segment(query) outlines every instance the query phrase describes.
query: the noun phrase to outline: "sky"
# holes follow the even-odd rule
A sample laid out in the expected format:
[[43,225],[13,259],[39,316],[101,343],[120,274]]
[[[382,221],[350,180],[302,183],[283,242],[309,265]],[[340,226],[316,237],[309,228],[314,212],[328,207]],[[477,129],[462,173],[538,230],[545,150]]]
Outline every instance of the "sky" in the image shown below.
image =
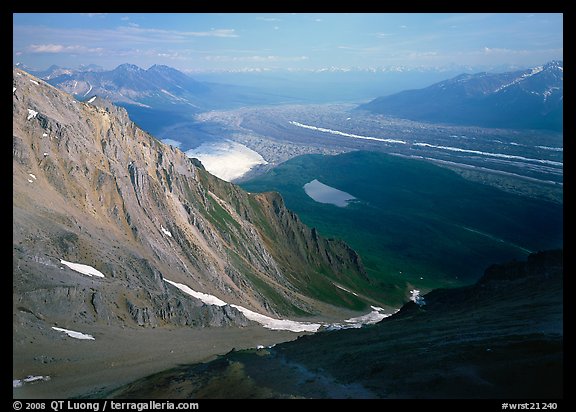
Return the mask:
[[533,67],[551,60],[563,58],[563,14],[509,14],[505,13],[487,14],[386,13],[320,14],[252,14],[248,13],[172,14],[165,13],[135,14],[113,13],[49,14],[17,13],[13,15],[13,60],[37,70],[44,69],[53,64],[75,68],[82,64],[96,64],[110,70],[120,64],[131,63],[147,69],[154,64],[164,64],[187,72],[220,71],[256,71],[265,69],[318,70],[328,68],[433,68],[453,66],[486,67],[508,66]]

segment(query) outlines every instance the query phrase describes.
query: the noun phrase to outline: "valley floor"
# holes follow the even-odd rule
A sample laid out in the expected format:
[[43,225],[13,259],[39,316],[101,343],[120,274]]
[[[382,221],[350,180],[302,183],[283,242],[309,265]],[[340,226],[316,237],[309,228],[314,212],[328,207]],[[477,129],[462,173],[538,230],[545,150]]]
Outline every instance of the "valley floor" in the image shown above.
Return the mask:
[[13,379],[22,379],[28,376],[49,376],[51,380],[27,383],[13,390],[13,397],[21,399],[32,398],[45,398],[98,397],[120,386],[149,375],[185,364],[206,362],[233,349],[243,349],[256,347],[260,345],[267,346],[296,339],[300,334],[286,331],[274,331],[255,326],[240,328],[227,327],[195,329],[189,328],[168,329],[164,328],[148,329],[122,328],[102,325],[91,328],[91,333],[96,339],[83,341],[69,338],[63,335],[62,340],[57,342],[42,334],[32,337],[22,335],[14,326]]

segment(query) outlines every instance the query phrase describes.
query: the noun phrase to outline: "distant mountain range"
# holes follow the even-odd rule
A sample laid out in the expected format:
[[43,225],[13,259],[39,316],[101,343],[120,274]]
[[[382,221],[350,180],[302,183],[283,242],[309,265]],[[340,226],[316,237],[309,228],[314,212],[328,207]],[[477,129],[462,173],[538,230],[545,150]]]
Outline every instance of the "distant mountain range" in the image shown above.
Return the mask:
[[404,91],[388,96],[377,98],[358,107],[363,110],[414,120],[491,127],[545,129],[563,131],[563,61],[553,61],[541,66],[529,69],[503,73],[491,73],[463,74],[421,89]]
[[132,119],[141,127],[152,133],[159,133],[164,127],[183,122],[190,122],[194,114],[208,110],[234,108],[247,105],[276,103],[280,101],[292,101],[278,93],[266,93],[256,87],[231,85],[208,81],[199,81],[176,69],[163,65],[155,65],[145,70],[133,64],[122,64],[112,70],[106,70],[94,64],[80,66],[76,69],[62,67],[54,65],[45,70],[37,71],[19,63],[13,67],[23,70],[72,95],[78,100],[85,101],[97,96],[127,109]]
[[204,94],[210,90],[209,86],[195,80],[178,70],[162,65],[155,65],[146,70],[131,64],[123,64],[110,71],[107,71],[92,65],[76,70],[52,66],[48,69],[34,74],[51,84],[81,99],[97,95],[115,102],[125,103],[145,107],[155,107],[167,105],[185,105],[196,109],[201,102]]

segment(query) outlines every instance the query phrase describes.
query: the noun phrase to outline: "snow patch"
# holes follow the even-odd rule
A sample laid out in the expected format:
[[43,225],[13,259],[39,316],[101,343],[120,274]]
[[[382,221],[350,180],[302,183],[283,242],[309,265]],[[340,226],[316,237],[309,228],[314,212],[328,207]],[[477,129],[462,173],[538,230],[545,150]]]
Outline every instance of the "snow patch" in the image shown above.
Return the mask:
[[61,259],[60,262],[68,267],[73,270],[86,275],[88,276],[105,277],[101,272],[92,267],[88,265],[81,264],[69,262]]
[[170,237],[172,237],[172,235],[170,231],[165,228],[161,225],[161,229],[164,234]]
[[28,109],[27,108],[28,112],[27,120],[29,120],[33,118],[35,118],[38,113],[38,112],[33,110],[29,108]]
[[385,309],[380,307],[372,306],[371,305],[372,311],[364,315],[348,319],[344,321],[346,323],[333,323],[324,325],[325,330],[338,330],[345,329],[360,328],[364,325],[377,323],[383,319],[391,316],[399,310],[389,314],[385,314]]
[[201,292],[197,292],[193,290],[186,285],[180,283],[174,282],[164,278],[164,281],[176,287],[181,290],[185,293],[195,298],[200,300],[205,303],[211,305],[219,306],[223,306],[227,305],[227,303],[212,295],[206,294]]
[[31,383],[41,381],[48,381],[51,379],[50,376],[44,376],[40,375],[38,376],[30,375],[25,378],[21,379],[13,379],[13,388],[17,388],[21,387],[26,383]]
[[36,85],[40,85],[39,84],[37,81],[30,79],[30,82]]
[[[259,323],[264,327],[273,330],[286,330],[294,332],[315,332],[323,325],[315,323],[307,323],[288,320],[277,319],[254,312],[241,306],[232,304],[230,306],[239,310],[248,319]],[[228,304],[215,296],[195,291],[190,288],[186,285],[168,280],[164,278],[164,281],[178,288],[193,297],[209,305],[224,306]]]
[[79,332],[66,329],[57,327],[52,327],[54,330],[65,333],[70,337],[75,339],[84,340],[95,340],[95,338],[91,335],[86,334]]
[[247,319],[260,323],[264,327],[273,330],[286,330],[294,332],[316,332],[322,325],[318,323],[308,323],[289,320],[277,319],[264,315],[259,314],[241,306],[232,304],[230,306],[234,307],[244,314]]
[[[316,332],[321,328],[328,330],[355,328],[359,328],[366,324],[373,324],[378,322],[387,317],[392,316],[393,312],[387,315],[382,307],[371,306],[372,311],[364,315],[348,319],[344,321],[346,323],[317,323],[301,322],[284,319],[277,319],[257,313],[239,305],[231,304],[229,306],[236,308],[248,319],[254,321],[271,330],[286,330],[294,332]],[[168,280],[164,278],[164,281],[176,287],[185,293],[207,304],[219,306],[225,306],[227,303],[212,295],[194,291],[186,285]]]
[[334,286],[335,286],[340,289],[345,291],[356,296],[359,296],[356,293],[349,290],[333,282],[332,282]]
[[346,323],[353,324],[353,328],[359,328],[365,324],[373,324],[378,322],[387,317],[392,315],[384,313],[384,309],[380,308],[372,307],[372,311],[362,316],[352,318],[345,320]]
[[88,103],[92,103],[96,98],[96,96],[92,97],[92,98],[88,100]]
[[15,93],[16,89],[16,87],[13,87],[13,95]]
[[417,305],[421,307],[427,304],[422,296],[420,296],[420,291],[415,289],[410,291],[411,295],[410,300],[417,304]]
[[24,381],[22,382],[28,383],[37,381],[41,380],[43,381],[47,380],[51,380],[49,376],[34,376],[30,375],[22,380]]

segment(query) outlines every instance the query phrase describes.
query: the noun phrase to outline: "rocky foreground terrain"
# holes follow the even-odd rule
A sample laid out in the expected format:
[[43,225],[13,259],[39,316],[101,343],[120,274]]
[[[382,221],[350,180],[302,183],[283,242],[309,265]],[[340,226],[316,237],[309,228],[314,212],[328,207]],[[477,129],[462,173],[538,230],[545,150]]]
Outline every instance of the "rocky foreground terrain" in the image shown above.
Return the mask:
[[374,325],[360,329],[324,332],[302,337],[294,341],[259,350],[235,351],[206,364],[182,366],[133,383],[105,395],[120,398],[391,398],[412,399],[454,398],[555,399],[563,397],[563,254],[561,250],[531,254],[526,262],[513,262],[491,266],[474,286],[435,290],[416,302],[409,302],[396,314]]

